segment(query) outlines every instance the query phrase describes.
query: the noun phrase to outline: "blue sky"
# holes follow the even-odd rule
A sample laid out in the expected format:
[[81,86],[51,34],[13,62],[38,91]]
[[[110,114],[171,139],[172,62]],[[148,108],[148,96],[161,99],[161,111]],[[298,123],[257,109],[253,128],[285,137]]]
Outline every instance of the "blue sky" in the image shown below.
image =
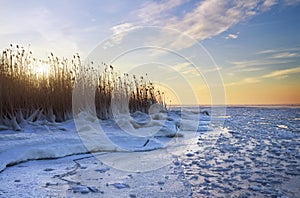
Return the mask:
[[[153,26],[172,29],[192,38],[201,43],[210,54],[217,65],[211,65],[212,70],[216,69],[222,80],[228,104],[237,104],[300,103],[300,36],[300,0],[264,0],[242,1],[207,0],[199,1],[185,0],[141,1],[118,0],[104,1],[89,0],[85,1],[70,1],[66,0],[58,1],[15,1],[1,1],[0,14],[0,46],[4,49],[11,43],[29,47],[36,56],[45,57],[52,51],[58,56],[69,57],[78,51],[83,58],[87,57],[94,48],[113,34],[133,29],[137,26]],[[212,85],[201,86],[206,83],[210,84],[209,80],[204,78],[215,78],[219,75],[212,76],[208,75],[195,80],[188,65],[181,61],[176,62],[174,57],[160,54],[159,58],[148,61],[172,64],[174,69],[173,74],[180,72],[184,74],[184,78],[192,84],[194,94],[199,98],[200,103],[210,103],[212,99]],[[193,55],[194,42],[188,43],[187,39],[182,42],[173,42],[177,37],[165,37],[157,34],[150,43],[165,47],[171,45],[180,53]],[[200,62],[195,60],[195,65],[201,72],[205,73],[205,68],[199,66]],[[160,72],[160,79],[165,79],[166,74]],[[183,103],[196,103],[190,99]],[[143,34],[134,35],[143,39]],[[151,73],[149,66],[145,70]],[[174,61],[165,61],[169,58]],[[122,67],[119,60],[118,64]]]

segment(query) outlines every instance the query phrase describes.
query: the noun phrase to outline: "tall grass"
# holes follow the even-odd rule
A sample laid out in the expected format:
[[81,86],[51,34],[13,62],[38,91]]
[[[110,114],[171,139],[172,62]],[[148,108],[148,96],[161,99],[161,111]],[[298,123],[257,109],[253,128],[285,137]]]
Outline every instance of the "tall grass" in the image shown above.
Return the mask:
[[[0,59],[0,124],[12,128],[19,131],[25,122],[33,122],[39,120],[44,120],[50,122],[62,122],[72,118],[72,92],[76,81],[80,72],[85,72],[94,76],[87,75],[85,84],[88,86],[95,86],[95,103],[97,116],[102,119],[107,119],[113,116],[112,108],[129,109],[130,112],[139,111],[147,112],[151,104],[158,103],[164,106],[160,92],[155,89],[154,85],[143,77],[132,76],[118,73],[113,66],[102,63],[102,65],[83,65],[78,54],[73,56],[70,60],[64,58],[60,59],[51,53],[46,60],[41,60],[34,58],[31,51],[27,51],[21,46],[11,46],[1,52]],[[126,101],[127,106],[121,105],[122,101]],[[100,67],[105,68],[103,72],[99,72]]]

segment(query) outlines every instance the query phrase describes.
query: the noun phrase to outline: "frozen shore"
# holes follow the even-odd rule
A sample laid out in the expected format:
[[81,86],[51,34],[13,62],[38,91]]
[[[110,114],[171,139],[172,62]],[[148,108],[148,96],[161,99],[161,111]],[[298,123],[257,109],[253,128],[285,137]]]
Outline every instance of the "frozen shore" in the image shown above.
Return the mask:
[[[116,123],[112,121],[101,123],[109,138],[114,140],[114,144],[124,151],[104,152],[95,152],[94,155],[88,154],[74,155],[58,159],[31,161],[8,167],[0,173],[0,197],[38,197],[198,197],[298,197],[300,181],[300,124],[300,108],[252,108],[248,107],[238,108],[231,107],[227,109],[227,114],[223,129],[212,128],[209,132],[209,120],[202,116],[195,132],[186,129],[193,129],[189,124],[195,114],[181,114],[182,121],[176,134],[183,134],[183,137],[152,136],[151,140],[144,146],[149,138],[141,136],[131,137],[134,131],[128,137],[121,133],[111,133],[116,131]],[[66,153],[76,148],[81,152],[85,148],[80,141],[79,134],[68,130],[75,126],[71,121],[60,126],[29,126],[23,132],[1,131],[1,157],[13,158],[19,153],[24,153],[28,152],[35,155],[40,152],[35,153],[29,152],[26,147],[43,148],[42,145],[50,142],[49,146],[53,152],[62,148],[66,143],[75,147],[64,152]],[[152,166],[161,161],[165,161],[151,170],[145,171],[148,167],[141,163],[145,159],[140,160],[141,156],[146,156],[148,164]],[[147,118],[140,115],[132,118],[139,123],[147,122]],[[219,136],[217,142],[211,142],[209,135]],[[132,158],[122,167],[119,163],[123,164],[128,156]],[[169,118],[169,122],[176,122],[176,116],[172,115],[173,120]],[[135,171],[130,171],[127,166],[134,167]],[[140,161],[134,161],[132,157],[139,158]],[[48,127],[50,130],[40,130],[44,127]],[[122,122],[124,127],[129,123]]]
[[[157,113],[150,116],[141,112],[137,112],[131,116],[121,116],[115,120],[107,120],[103,121],[94,118],[88,114],[82,113],[76,121],[72,120],[62,123],[50,123],[42,121],[38,121],[33,124],[28,124],[24,126],[22,131],[18,132],[11,130],[6,130],[0,131],[0,172],[4,170],[7,166],[30,160],[56,158],[77,154],[92,152],[141,151],[148,151],[166,147],[172,143],[172,138],[177,139],[183,135],[179,130],[180,128],[191,132],[199,130],[206,131],[209,129],[209,117],[204,115],[200,118],[204,121],[199,121],[199,115],[194,114],[187,118],[180,119],[178,115],[173,113]],[[190,123],[191,118],[194,120]]]
[[[80,154],[54,160],[45,160],[31,161],[7,168],[0,176],[0,180],[2,184],[0,188],[0,197],[91,197],[182,197],[188,197],[191,193],[189,184],[184,177],[182,168],[176,159],[171,165],[160,168],[154,171],[144,172],[128,172],[115,169],[104,164],[97,159],[93,155],[87,154]],[[108,153],[99,153],[95,155],[111,155]]]

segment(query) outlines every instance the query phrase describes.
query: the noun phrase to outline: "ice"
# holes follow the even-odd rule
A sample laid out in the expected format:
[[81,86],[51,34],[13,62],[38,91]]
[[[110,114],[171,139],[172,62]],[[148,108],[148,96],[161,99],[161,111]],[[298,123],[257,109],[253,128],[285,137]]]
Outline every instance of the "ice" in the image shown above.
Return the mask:
[[95,169],[95,171],[100,173],[104,173],[110,170],[110,168],[106,167],[105,168],[97,169]]
[[260,187],[256,186],[250,186],[249,189],[253,191],[260,191],[262,189]]
[[[137,112],[130,115],[122,114],[114,120],[101,121],[86,113],[81,113],[77,133],[74,121],[59,124],[39,123],[35,125],[26,125],[21,132],[6,130],[0,131],[0,156],[2,171],[0,175],[0,197],[15,197],[19,194],[26,194],[30,197],[34,197],[38,194],[45,197],[117,197],[121,195],[125,197],[148,197],[150,192],[155,197],[296,197],[299,193],[300,169],[299,170],[300,159],[299,155],[300,147],[299,120],[295,119],[295,115],[299,114],[299,108],[229,107],[226,112],[224,128],[217,128],[210,123],[211,117],[191,108],[180,111],[154,111],[149,114]],[[41,158],[54,158],[66,155],[72,155],[61,159],[32,161],[5,168],[9,164],[16,164],[22,161]],[[89,149],[94,150],[93,155],[87,154],[82,154],[76,157],[73,153],[86,153]],[[216,141],[209,137],[218,137]],[[159,168],[152,166],[159,164]],[[99,137],[99,128],[102,132]],[[181,137],[173,134],[181,134]]]
[[73,188],[72,186],[72,191],[75,193],[79,193],[86,194],[90,192],[89,188],[84,186],[74,186]]
[[126,188],[130,188],[131,187],[127,184],[123,183],[115,183],[113,184],[112,184],[115,188],[120,189]]
[[[201,138],[201,133],[197,143],[202,149],[198,152],[193,152],[194,156],[184,156],[185,174],[191,184],[194,196],[223,197],[297,197],[297,190],[286,185],[290,180],[299,180],[299,158],[297,158],[300,148],[299,144],[300,134],[294,130],[300,124],[292,118],[299,112],[299,108],[253,108],[233,107],[227,109],[230,116],[226,117],[225,125],[223,131],[214,145],[210,147],[206,146],[205,138]],[[194,177],[198,172],[200,176],[196,181]]]
[[[6,166],[15,164],[29,160],[51,158],[57,158],[80,153],[104,151],[108,152],[127,151],[147,151],[156,149],[165,148],[170,140],[163,140],[164,137],[171,138],[185,136],[180,130],[179,125],[180,121],[187,122],[187,120],[182,118],[176,113],[163,111],[158,108],[152,108],[150,113],[146,114],[141,112],[136,112],[131,115],[125,114],[120,114],[113,120],[109,120],[103,121],[99,120],[94,116],[87,112],[80,112],[76,118],[76,123],[72,120],[64,123],[56,124],[43,121],[38,121],[33,124],[29,124],[25,125],[22,132],[17,132],[9,130],[4,130],[0,131],[0,171],[4,170]],[[206,123],[201,123],[203,128],[207,128]],[[187,112],[184,112],[185,118],[189,118]],[[191,116],[195,117],[198,115],[194,113]],[[198,121],[194,121],[197,126],[198,128]]]

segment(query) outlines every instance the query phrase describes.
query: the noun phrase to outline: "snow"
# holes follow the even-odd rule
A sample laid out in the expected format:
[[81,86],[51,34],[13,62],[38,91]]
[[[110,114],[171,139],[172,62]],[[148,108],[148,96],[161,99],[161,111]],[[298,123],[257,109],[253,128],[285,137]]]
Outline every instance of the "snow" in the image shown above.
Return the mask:
[[[75,122],[73,120],[62,123],[49,123],[42,121],[37,121],[34,125],[30,124],[24,126],[21,132],[6,130],[0,131],[0,171],[3,171],[7,166],[30,160],[52,158],[57,158],[75,154],[104,151],[108,152],[127,151],[146,151],[164,148],[171,142],[170,137],[183,137],[182,133],[178,131],[178,122],[180,122],[180,118],[177,114],[157,112],[157,109],[152,109],[152,114],[147,114],[140,112],[136,112],[130,116],[125,114],[119,116],[114,120],[99,120],[95,118],[87,112],[80,112]],[[187,120],[182,119],[182,123]]]
[[[224,125],[224,129],[221,133],[217,141],[213,146],[209,146],[201,134],[198,139],[197,146],[191,146],[186,155],[181,157],[185,171],[186,179],[190,182],[193,194],[196,197],[200,195],[210,197],[296,197],[300,192],[293,187],[289,187],[290,181],[296,181],[299,187],[300,175],[300,171],[299,167],[300,161],[298,154],[300,150],[300,145],[299,122],[294,119],[300,115],[299,108],[291,108],[285,107],[277,108],[257,108],[233,107],[227,109],[227,113],[231,116],[226,118]],[[200,176],[195,179],[195,175]]]
[[[212,117],[199,113],[198,108],[191,108],[180,111],[176,110],[167,112],[154,109],[149,115],[141,112],[137,112],[131,115],[121,114],[114,120],[97,120],[86,112],[82,112],[76,121],[70,121],[60,124],[46,123],[41,121],[23,126],[22,131],[0,130],[0,139],[0,197],[19,197],[23,195],[30,197],[121,197],[169,197],[296,197],[299,193],[300,169],[299,170],[300,158],[299,108],[277,107],[232,107],[227,109],[227,115]],[[213,120],[220,120],[224,120],[224,129],[213,124]],[[36,161],[27,161],[34,159],[45,159]]]
[[[0,186],[0,197],[78,197],[150,197],[163,197],[167,195],[171,197],[187,197],[190,193],[189,186],[184,177],[182,167],[172,163],[168,166],[158,169],[154,172],[129,172],[123,171],[109,167],[98,160],[93,155],[87,154],[75,155],[54,160],[45,160],[31,161],[7,168],[1,175],[0,180],[4,184]],[[110,153],[97,153],[100,155],[110,155]],[[44,171],[51,167],[53,171]],[[108,171],[102,172],[96,171],[100,169]]]

